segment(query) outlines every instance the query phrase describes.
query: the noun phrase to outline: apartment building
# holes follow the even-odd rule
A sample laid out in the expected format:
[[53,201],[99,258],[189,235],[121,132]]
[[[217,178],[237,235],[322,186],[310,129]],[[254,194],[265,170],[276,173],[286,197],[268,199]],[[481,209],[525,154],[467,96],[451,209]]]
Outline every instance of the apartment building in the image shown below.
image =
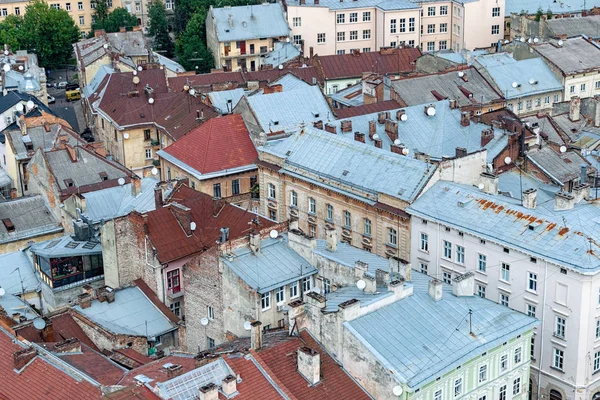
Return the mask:
[[457,51],[491,46],[503,38],[503,17],[504,1],[481,0],[472,2],[432,1],[416,2],[405,0],[395,2],[383,1],[374,1],[296,0],[287,2],[287,17],[291,32],[293,42],[300,45],[306,54],[330,55],[351,53],[355,51],[366,52],[378,50],[382,47],[395,47],[399,46],[420,47],[422,51],[429,52],[450,49]]

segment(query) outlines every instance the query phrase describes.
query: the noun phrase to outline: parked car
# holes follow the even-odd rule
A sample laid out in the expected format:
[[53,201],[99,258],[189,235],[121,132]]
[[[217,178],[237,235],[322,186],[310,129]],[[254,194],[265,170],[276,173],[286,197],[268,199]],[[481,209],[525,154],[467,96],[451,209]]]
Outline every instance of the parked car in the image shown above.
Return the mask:
[[62,82],[59,82],[57,86],[59,89],[63,89],[67,87],[68,82],[64,81],[60,81]]
[[56,98],[50,95],[47,95],[47,100],[48,104],[54,104],[56,99],[54,99]]

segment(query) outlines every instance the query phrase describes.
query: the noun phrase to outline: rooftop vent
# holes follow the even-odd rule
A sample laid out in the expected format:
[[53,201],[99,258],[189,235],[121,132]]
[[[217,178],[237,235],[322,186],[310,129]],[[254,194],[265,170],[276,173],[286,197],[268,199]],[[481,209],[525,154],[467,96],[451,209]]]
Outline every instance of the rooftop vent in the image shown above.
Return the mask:
[[6,219],[2,219],[3,224],[7,232],[13,232],[15,231],[15,227],[14,225],[9,218],[4,218]]

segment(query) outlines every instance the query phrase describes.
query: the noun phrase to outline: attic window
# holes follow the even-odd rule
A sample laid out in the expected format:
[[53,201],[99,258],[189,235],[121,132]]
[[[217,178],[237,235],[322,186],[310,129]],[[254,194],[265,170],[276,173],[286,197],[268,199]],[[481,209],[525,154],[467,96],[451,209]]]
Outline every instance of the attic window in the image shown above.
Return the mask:
[[66,245],[65,246],[66,248],[73,249],[77,248],[79,244],[78,242],[71,241]]
[[344,170],[343,172],[343,176],[346,176],[349,172],[350,171]]
[[73,187],[74,185],[74,183],[72,179],[65,179],[64,182],[67,187]]
[[315,118],[319,118],[320,114],[321,113],[313,113],[314,117]]
[[8,232],[13,232],[15,231],[15,227],[14,225],[9,218],[5,218],[7,219],[2,219],[4,226]]
[[102,171],[103,172],[99,172],[99,175],[102,181],[106,181],[108,180],[108,176],[106,172]]
[[565,274],[566,276],[567,272],[567,269],[565,268],[561,268],[560,271],[561,274]]
[[271,125],[279,125],[279,121],[278,120],[270,122],[273,124]]

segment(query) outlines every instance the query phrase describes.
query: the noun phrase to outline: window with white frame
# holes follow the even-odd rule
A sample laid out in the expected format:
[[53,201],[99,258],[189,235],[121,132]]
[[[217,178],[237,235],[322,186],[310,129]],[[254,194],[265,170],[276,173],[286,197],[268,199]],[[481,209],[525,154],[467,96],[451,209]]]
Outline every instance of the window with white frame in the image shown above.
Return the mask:
[[517,347],[514,351],[514,364],[517,365],[522,362],[522,349],[521,347]]
[[451,259],[452,259],[452,243],[448,241],[444,241],[443,247],[444,251],[443,254],[444,258]]
[[362,18],[363,22],[367,22],[371,21],[371,12],[363,12]]
[[483,383],[483,382],[487,381],[487,365],[481,365],[479,369],[479,383]]
[[595,84],[595,89],[600,89],[600,81],[596,81]]
[[274,184],[270,183],[268,185],[268,197],[272,199],[276,199],[276,189]]
[[217,199],[222,197],[221,189],[221,184],[219,183],[215,184],[213,184],[213,197]]
[[536,274],[532,272],[528,272],[528,290],[535,292],[537,291],[537,274]]
[[271,308],[271,294],[270,292],[266,292],[261,295],[261,306],[263,311]]
[[428,265],[424,263],[420,263],[420,272],[424,274],[427,274],[428,272]]
[[293,43],[299,45],[301,44],[302,40],[302,35],[293,35]]
[[283,303],[285,300],[285,288],[284,286],[280,286],[282,287],[277,288],[275,292],[276,296],[276,303],[279,304]]
[[[413,17],[409,18],[409,32],[415,32],[415,19],[416,18]],[[414,42],[413,45],[414,47]]]
[[355,31],[350,31],[349,39],[352,40],[358,40],[358,31],[354,30]]
[[399,32],[401,33],[405,33],[406,31],[406,20],[405,18],[401,18],[400,20],[399,18]]
[[456,248],[456,261],[457,263],[464,264],[465,260],[465,248],[462,246],[457,245]]
[[151,148],[147,148],[146,150],[145,148],[145,153],[146,159],[152,159],[152,150]]
[[455,380],[454,387],[454,393],[455,397],[461,395],[463,391],[463,385],[462,378],[459,378]]
[[428,7],[427,14],[429,16],[435,16],[436,14],[436,7]]
[[174,302],[169,305],[170,310],[177,316],[180,317],[181,315],[181,303],[178,301]]
[[555,319],[555,330],[554,335],[557,337],[565,339],[566,327],[566,320],[565,318],[560,316],[556,316]]
[[447,33],[447,28],[448,24],[446,23],[440,23],[440,33]]
[[207,316],[210,320],[214,320],[215,316],[214,312],[214,308],[211,306],[207,306]]
[[79,16],[79,25],[84,25],[85,23],[85,17],[83,16]]
[[358,13],[356,12],[351,12],[349,15],[349,21],[350,23],[354,23],[358,22]]
[[165,3],[165,8],[168,10],[172,10],[174,7],[174,0],[166,0]]
[[301,25],[301,17],[293,17],[293,27],[300,27]]
[[513,381],[513,396],[515,396],[521,393],[521,379],[522,378],[518,377]]
[[369,236],[371,235],[371,222],[369,219],[365,219],[364,222],[364,235]]
[[544,101],[544,103],[547,104],[545,105],[550,104],[550,96],[545,96]]
[[317,36],[317,43],[325,43],[326,41],[326,34],[324,33],[318,33]]
[[500,372],[504,372],[508,370],[508,356],[507,354],[503,354],[500,359]]
[[435,33],[435,24],[428,24],[427,27],[427,33],[429,34],[431,34]]
[[562,371],[564,366],[564,351],[560,349],[556,348],[554,348],[553,367]]
[[307,277],[302,279],[302,284],[303,292],[305,293],[310,291],[312,287],[312,277]]
[[290,194],[290,206],[293,207],[297,207],[298,203],[298,197],[297,192],[293,191],[291,191]]
[[500,7],[493,7],[492,10],[492,17],[499,17],[500,15]]
[[345,210],[344,213],[344,226],[347,227],[351,227],[351,214],[349,211]]
[[299,282],[297,281],[295,282],[294,282],[289,285],[290,299],[294,298],[299,296],[298,289]]
[[308,199],[309,210],[307,211],[312,214],[316,214],[316,200],[312,197]]
[[324,278],[322,279],[323,289],[323,293],[326,294],[330,293],[331,291],[331,280],[326,278]]
[[504,385],[499,388],[499,395],[498,400],[506,400],[506,397],[507,387],[508,386]]
[[391,19],[390,22],[390,33],[394,34],[395,32],[396,34],[397,24],[397,20],[395,19]]
[[428,252],[429,251],[428,246],[428,234],[424,233],[421,233],[420,236],[420,249],[426,252]]
[[452,276],[451,272],[443,271],[442,278],[443,276],[443,282],[447,284],[452,284]]
[[83,2],[78,2],[78,10],[83,10],[84,8]]
[[535,337],[533,336],[531,337],[530,348],[530,357],[533,361],[535,358]]
[[537,98],[536,101],[536,107],[540,107],[541,105],[541,98]]
[[600,339],[600,320],[597,320],[596,322],[596,326],[595,337],[596,339]]
[[571,94],[575,93],[575,85],[570,85],[569,91]]
[[442,390],[440,389],[441,390],[437,390],[434,394],[434,400],[442,400]]
[[440,15],[448,15],[448,6],[440,6]]
[[397,231],[393,228],[388,228],[388,244],[391,245],[396,246],[397,244]]
[[502,263],[501,268],[501,280],[508,282],[510,281],[510,265],[507,263]]
[[485,273],[487,268],[487,256],[482,254],[478,254],[478,271],[483,272]]
[[408,46],[412,48],[414,48],[415,44],[415,40],[409,40],[408,42]]
[[71,11],[71,3],[66,3],[65,6],[66,11]]
[[337,32],[337,41],[340,42],[345,41],[345,32]]
[[345,14],[337,14],[337,22],[338,24],[342,24],[345,23]]
[[309,224],[309,236],[312,238],[316,238],[317,234],[317,226],[313,224]]
[[485,298],[486,296],[486,287],[482,285],[477,285],[477,295],[482,298]]
[[[344,55],[346,51],[344,50],[346,49],[338,49],[336,54],[339,55]],[[337,87],[335,91],[336,93],[337,91]],[[338,85],[333,85],[336,86]]]
[[534,318],[536,317],[536,306],[531,304],[527,304],[527,315]]
[[599,351],[594,354],[593,369],[593,373],[600,371],[600,351]]
[[585,92],[586,90],[586,83],[582,83],[581,85],[580,83],[580,90],[581,92]]
[[327,204],[326,208],[327,210],[327,220],[332,221],[333,221],[333,215],[334,211],[333,210],[333,206],[331,204]]
[[371,38],[371,30],[369,29],[367,30],[363,30],[363,39],[366,40]]
[[509,296],[506,294],[501,293],[500,296],[500,304],[504,306],[508,307],[509,303]]
[[526,103],[526,107],[528,110],[532,109],[532,100],[527,100]]

